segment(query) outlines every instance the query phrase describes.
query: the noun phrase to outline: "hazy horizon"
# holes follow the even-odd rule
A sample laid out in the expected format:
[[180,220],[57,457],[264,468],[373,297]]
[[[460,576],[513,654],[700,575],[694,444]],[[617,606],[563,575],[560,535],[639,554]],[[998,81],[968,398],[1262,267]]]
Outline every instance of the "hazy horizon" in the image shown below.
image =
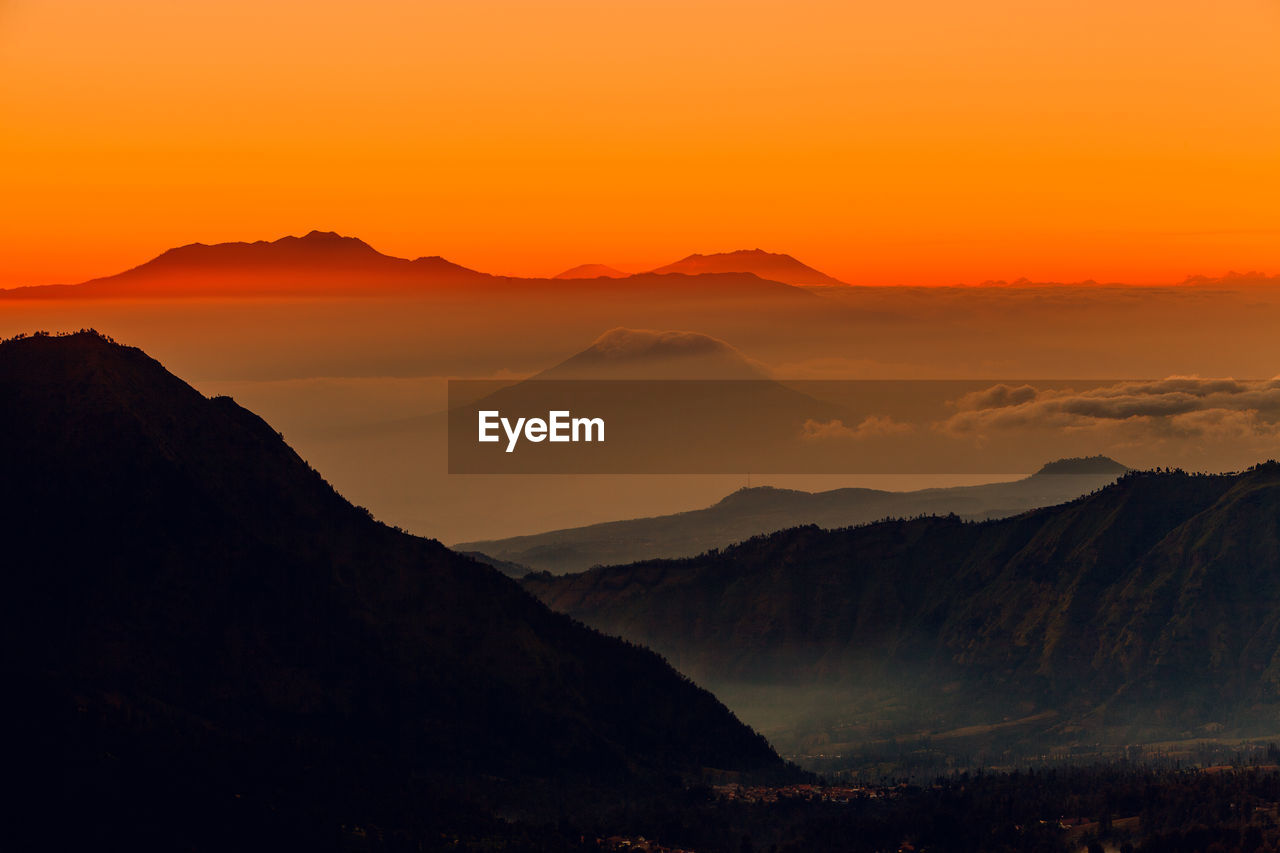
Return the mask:
[[[0,291],[40,287],[74,285],[118,275],[145,265],[172,250],[186,247],[267,243],[319,233],[329,233],[363,242],[380,254],[399,259],[443,258],[467,269],[501,278],[530,279],[553,279],[582,267],[604,267],[626,276],[663,271],[700,258],[728,256],[746,253],[762,253],[796,261],[821,273],[827,272],[821,265],[808,264],[782,247],[763,248],[729,244],[713,248],[691,249],[670,257],[655,257],[648,262],[606,260],[584,261],[571,254],[566,254],[564,263],[558,267],[513,269],[501,266],[500,258],[492,257],[472,263],[463,263],[435,251],[429,244],[400,253],[386,251],[364,239],[360,234],[335,232],[314,226],[270,235],[243,235],[215,241],[188,239],[170,245],[154,247],[150,254],[141,254],[123,266],[99,269],[79,276],[50,273],[45,279],[19,282],[0,279]],[[860,280],[835,276],[831,282],[788,282],[804,287],[847,286],[864,288],[887,287],[967,288],[1070,287],[1134,287],[1145,288],[1212,284],[1219,285],[1280,284],[1280,269],[1270,265],[1260,269],[1228,261],[1221,269],[1188,269],[1181,273],[1167,272],[1159,276],[1140,274],[1129,281],[1100,274],[1087,274],[1073,280],[1033,279],[1015,270],[996,274],[994,264],[990,273],[967,279],[909,281],[891,273],[883,280]],[[775,280],[786,281],[785,275]]]

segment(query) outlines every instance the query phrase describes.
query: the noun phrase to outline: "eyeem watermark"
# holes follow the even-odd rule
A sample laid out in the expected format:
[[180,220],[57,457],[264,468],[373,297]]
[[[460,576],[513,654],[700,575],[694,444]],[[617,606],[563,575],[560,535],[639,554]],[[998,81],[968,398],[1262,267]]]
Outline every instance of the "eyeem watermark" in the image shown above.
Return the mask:
[[519,417],[513,422],[496,410],[479,410],[478,415],[478,443],[495,443],[501,440],[498,430],[505,434],[507,441],[505,452],[512,453],[521,437],[530,442],[539,443],[545,440],[555,443],[605,442],[605,423],[603,418],[572,417],[569,410],[550,410],[546,419]]
[[1086,460],[1068,469],[1088,469],[1088,460],[1104,455],[1134,467],[1174,464],[1192,470],[1237,470],[1274,455],[1280,428],[1280,408],[1273,381],[1174,377],[1161,379],[727,380],[449,380],[448,471],[458,474],[1029,474],[1056,460]]

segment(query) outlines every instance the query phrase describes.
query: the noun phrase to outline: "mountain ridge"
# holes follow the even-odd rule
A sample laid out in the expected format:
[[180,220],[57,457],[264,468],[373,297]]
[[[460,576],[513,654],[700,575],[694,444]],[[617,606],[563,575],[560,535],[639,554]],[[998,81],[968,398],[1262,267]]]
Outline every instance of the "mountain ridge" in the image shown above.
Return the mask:
[[1029,477],[1008,483],[895,492],[864,488],[845,488],[816,492],[761,487],[739,489],[705,508],[639,519],[628,519],[493,540],[475,540],[456,544],[459,549],[484,554],[496,561],[556,573],[579,571],[595,565],[625,563],[643,559],[688,557],[760,534],[809,523],[827,527],[840,527],[895,516],[956,513],[969,518],[992,518],[1065,501],[1108,483],[1127,467],[1103,457],[1079,460],[1056,460]]
[[[0,494],[0,524],[5,532],[4,669],[31,714],[27,732],[52,751],[44,757],[57,778],[78,780],[67,801],[84,809],[86,833],[135,824],[169,839],[226,839],[247,827],[271,832],[336,833],[338,823],[375,824],[422,839],[450,820],[450,811],[542,809],[543,788],[591,800],[590,791],[655,789],[718,767],[733,772],[791,775],[762,738],[650,652],[599,634],[545,608],[500,574],[435,542],[388,528],[344,500],[260,418],[225,397],[207,399],[142,352],[89,333],[14,339],[0,344],[0,480],[23,485]],[[240,823],[215,814],[234,794],[252,814]]]
[[1129,472],[1112,485],[1064,504],[997,520],[966,522],[954,516],[885,521],[836,531],[798,526],[695,557],[598,568],[572,575],[530,574],[522,583],[558,610],[659,650],[684,671],[716,688],[736,682],[796,690],[819,684],[882,690],[911,701],[948,722],[936,728],[988,724],[1014,704],[1033,713],[1055,712],[1029,739],[1032,751],[1057,738],[1109,738],[1121,743],[1175,736],[1210,724],[1244,736],[1269,735],[1280,696],[1280,466],[1270,461],[1240,474],[1191,475],[1181,472]]
[[714,272],[749,272],[797,286],[847,286],[846,284],[809,266],[786,254],[769,252],[759,249],[743,250],[709,254],[692,254],[678,261],[651,270],[655,274]]
[[238,241],[209,244],[197,242],[167,249],[152,259],[118,273],[73,284],[35,285],[0,289],[0,299],[148,298],[326,296],[417,296],[447,293],[551,293],[562,295],[677,297],[813,297],[799,288],[749,272],[709,271],[692,275],[640,273],[615,277],[527,278],[493,275],[458,265],[439,256],[421,256],[411,260],[381,253],[364,241],[330,231],[313,230],[302,236],[287,235],[276,240]]
[[289,235],[273,240],[244,241],[209,244],[197,242],[170,248],[150,260],[119,273],[75,284],[34,286],[0,291],[0,296],[37,298],[42,297],[65,297],[285,295],[301,291],[318,293],[409,292],[421,286],[448,283],[473,283],[494,278],[434,256],[410,260],[383,254],[362,240],[314,229],[301,237]]

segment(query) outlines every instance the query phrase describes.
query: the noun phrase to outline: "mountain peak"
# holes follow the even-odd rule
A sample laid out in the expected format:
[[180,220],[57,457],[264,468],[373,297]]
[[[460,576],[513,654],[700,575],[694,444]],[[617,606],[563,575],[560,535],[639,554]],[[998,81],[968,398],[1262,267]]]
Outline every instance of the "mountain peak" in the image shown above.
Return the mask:
[[607,265],[595,263],[589,263],[576,266],[556,274],[553,278],[562,280],[569,279],[618,278],[627,277],[625,273]]
[[152,259],[121,273],[75,285],[16,289],[3,294],[63,297],[84,296],[241,296],[419,294],[431,288],[487,280],[490,276],[457,265],[438,257],[420,258],[414,261],[383,254],[361,239],[330,231],[312,230],[301,236],[289,235],[268,241],[207,243],[196,242],[169,249]]
[[1034,476],[1067,474],[1072,475],[1123,474],[1129,471],[1128,467],[1104,455],[1098,455],[1087,457],[1072,457],[1060,459],[1047,463]]
[[316,249],[328,249],[340,247],[370,252],[382,255],[360,238],[345,236],[333,231],[312,230],[301,237],[286,236],[274,241],[273,245],[286,244],[290,242]]
[[43,371],[60,370],[59,380],[68,375],[87,378],[94,373],[100,381],[103,377],[102,366],[108,362],[116,366],[127,364],[146,365],[145,369],[160,368],[159,364],[137,348],[118,343],[111,337],[92,328],[70,332],[51,333],[47,331],[19,334],[0,341],[0,356],[10,359],[33,358]]
[[804,285],[843,286],[844,283],[801,262],[790,255],[770,252],[757,248],[710,254],[692,254],[674,263],[652,270],[657,274],[680,273],[694,275],[704,273],[753,273],[761,278],[793,285]]
[[690,260],[704,258],[729,257],[741,258],[760,257],[777,258],[799,263],[796,259],[786,253],[774,253],[758,248],[752,249],[738,249],[727,252],[707,254],[693,253],[683,260]]
[[545,379],[763,379],[767,371],[730,344],[718,338],[692,331],[637,329],[619,327],[604,332],[584,350],[538,375]]
[[294,264],[322,258],[329,261],[337,254],[363,259],[389,258],[358,238],[344,236],[332,231],[313,230],[302,236],[287,235],[272,241],[265,240],[229,242],[210,244],[196,242],[169,249],[154,259],[134,269],[143,270],[158,266],[178,265],[204,266],[209,264],[244,266],[286,263]]

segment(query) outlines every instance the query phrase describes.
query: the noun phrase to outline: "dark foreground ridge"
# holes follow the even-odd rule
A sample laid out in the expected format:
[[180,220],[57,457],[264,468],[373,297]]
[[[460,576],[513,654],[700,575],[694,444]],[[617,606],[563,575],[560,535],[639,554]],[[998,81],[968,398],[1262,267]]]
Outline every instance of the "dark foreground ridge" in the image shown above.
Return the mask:
[[4,540],[3,648],[6,689],[37,760],[35,788],[62,805],[87,841],[127,838],[136,846],[175,849],[331,845],[341,826],[375,824],[391,838],[431,838],[470,815],[566,813],[610,792],[667,790],[697,778],[795,777],[761,737],[737,721],[713,696],[677,674],[656,655],[553,613],[496,571],[437,543],[384,526],[340,497],[265,422],[227,398],[207,399],[142,352],[84,332],[64,337],[35,336],[0,343],[0,531]]

